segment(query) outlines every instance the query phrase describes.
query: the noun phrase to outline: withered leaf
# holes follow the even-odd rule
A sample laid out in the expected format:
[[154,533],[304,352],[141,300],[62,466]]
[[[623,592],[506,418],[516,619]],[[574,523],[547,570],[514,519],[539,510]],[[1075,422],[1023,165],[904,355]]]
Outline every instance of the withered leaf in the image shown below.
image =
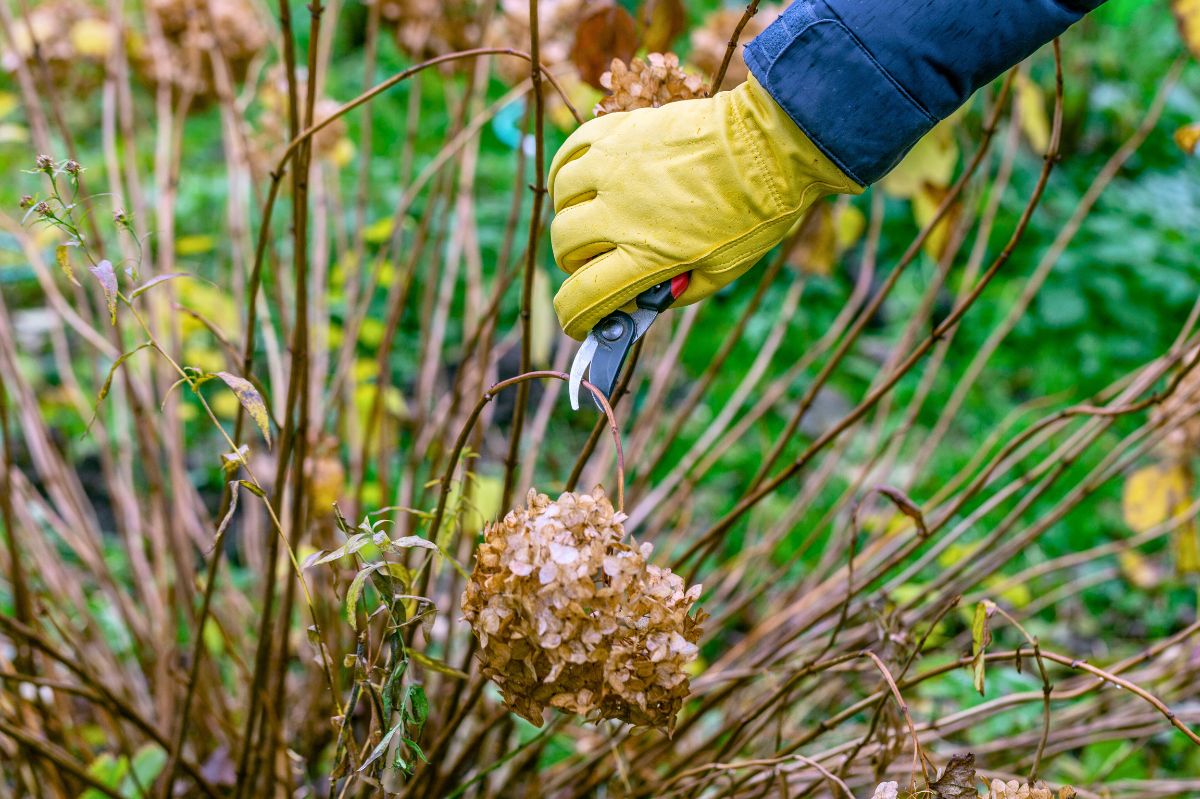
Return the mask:
[[611,4],[597,9],[582,20],[577,28],[571,58],[584,81],[595,88],[601,89],[600,76],[609,69],[613,58],[628,62],[636,51],[638,40],[635,19],[619,5]]
[[261,431],[269,447],[271,444],[269,418],[264,400],[259,392],[247,379],[222,371],[215,374],[233,391],[244,408]]
[[1193,56],[1200,58],[1200,0],[1172,0],[1171,7],[1176,18],[1181,36],[1186,46]]
[[89,271],[96,277],[102,288],[112,324],[115,325],[118,290],[117,278],[112,263],[105,258],[95,265],[89,267]]
[[645,50],[651,52],[668,52],[676,38],[685,30],[687,23],[687,15],[681,0],[646,0],[638,17],[645,25],[642,38],[642,45]]
[[168,273],[166,274],[158,275],[149,279],[132,291],[130,299],[136,298],[155,286],[173,279],[183,277],[190,277],[189,273]]
[[58,246],[55,251],[56,263],[71,282],[76,285],[80,285],[75,277],[69,258],[69,245],[64,244]]
[[1173,137],[1179,148],[1189,155],[1195,154],[1200,141],[1200,121],[1183,126],[1176,130]]
[[929,786],[935,799],[978,799],[978,794],[976,788],[977,778],[975,768],[975,757],[973,753],[952,756],[941,776]]

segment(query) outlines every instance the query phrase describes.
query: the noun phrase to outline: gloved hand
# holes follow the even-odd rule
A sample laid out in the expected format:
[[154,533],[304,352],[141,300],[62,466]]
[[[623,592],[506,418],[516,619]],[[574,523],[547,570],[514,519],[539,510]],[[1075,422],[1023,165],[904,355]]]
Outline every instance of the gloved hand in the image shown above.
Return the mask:
[[553,300],[561,325],[567,334],[580,341],[603,316],[631,302],[639,293],[660,281],[691,270],[690,286],[675,304],[680,306],[704,299],[741,275],[781,239],[814,201],[831,193],[858,193],[862,189],[827,159],[752,76],[745,84],[710,98],[675,102],[659,108],[609,114],[587,122],[571,135],[553,159],[548,184],[556,214],[550,229],[557,264],[570,275]]

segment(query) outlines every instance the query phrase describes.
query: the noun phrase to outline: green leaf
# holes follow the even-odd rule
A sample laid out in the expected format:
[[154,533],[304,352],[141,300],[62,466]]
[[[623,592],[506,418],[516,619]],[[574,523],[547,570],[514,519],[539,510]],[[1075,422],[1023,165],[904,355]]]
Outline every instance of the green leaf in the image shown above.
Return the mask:
[[269,423],[269,417],[265,403],[260,393],[247,379],[222,371],[215,374],[233,391],[244,408],[259,428],[269,447],[271,443]]
[[130,296],[131,300],[136,298],[155,286],[176,278],[187,277],[191,277],[190,273],[167,273],[150,278],[141,285],[134,289]]
[[[98,782],[114,790],[118,787],[128,771],[128,760],[124,756],[117,758],[108,753],[101,753],[88,765],[87,774],[92,777]],[[105,795],[94,788],[90,788],[79,795],[79,799],[104,799]]]
[[125,778],[121,786],[120,792],[129,799],[139,799],[150,796],[154,783],[167,762],[167,753],[161,746],[151,743],[143,746],[135,752],[132,763],[132,770]]
[[116,322],[116,312],[118,293],[119,292],[116,274],[112,264],[109,260],[105,259],[93,266],[89,267],[89,271],[94,275],[101,286],[110,315],[110,321],[114,326]]
[[392,739],[401,729],[403,723],[398,723],[389,730],[363,762],[358,769],[360,773],[367,769],[371,764],[385,753]]
[[433,542],[418,536],[405,536],[391,541],[391,549],[422,548],[438,551],[437,545]]
[[344,612],[348,623],[357,632],[357,606],[367,580],[371,574],[386,565],[386,562],[378,562],[364,568],[356,574],[347,590]]
[[406,691],[404,703],[407,708],[411,708],[410,713],[412,722],[421,728],[428,718],[429,705],[428,700],[423,688],[420,684],[411,684]]
[[426,668],[436,672],[461,679],[468,679],[469,675],[462,671],[457,669],[442,661],[431,657],[417,650],[409,650],[408,653],[411,659],[415,662]]

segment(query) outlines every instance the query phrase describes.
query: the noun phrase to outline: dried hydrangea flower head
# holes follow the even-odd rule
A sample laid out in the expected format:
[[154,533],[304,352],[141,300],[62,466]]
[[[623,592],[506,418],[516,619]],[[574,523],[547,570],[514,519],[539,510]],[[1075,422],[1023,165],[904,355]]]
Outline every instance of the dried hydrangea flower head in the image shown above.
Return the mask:
[[[744,13],[743,8],[722,8],[711,13],[700,27],[694,29],[690,35],[689,61],[704,74],[714,78],[726,53],[731,32],[735,29]],[[739,36],[742,42],[748,42],[757,36],[781,14],[782,6],[775,4],[760,5]],[[731,89],[747,80],[749,72],[744,60],[743,47],[739,46],[735,50],[722,84],[722,89]]]
[[688,615],[702,589],[699,585],[686,588],[682,577],[648,562],[652,547],[625,539],[624,514],[617,512],[599,487],[590,494],[563,493],[556,501],[530,490],[526,507],[519,507],[486,528],[462,602],[464,614],[479,640],[483,674],[498,685],[508,707],[539,727],[548,706],[598,719],[614,719],[670,732],[689,689],[687,666],[696,656],[703,614]]
[[612,92],[598,103],[593,110],[594,116],[620,111],[629,111],[641,108],[658,107],[675,101],[707,97],[708,87],[699,75],[687,73],[680,68],[678,56],[673,53],[649,53],[645,61],[635,57],[628,66],[616,58],[612,61],[611,70],[600,77],[601,84]]

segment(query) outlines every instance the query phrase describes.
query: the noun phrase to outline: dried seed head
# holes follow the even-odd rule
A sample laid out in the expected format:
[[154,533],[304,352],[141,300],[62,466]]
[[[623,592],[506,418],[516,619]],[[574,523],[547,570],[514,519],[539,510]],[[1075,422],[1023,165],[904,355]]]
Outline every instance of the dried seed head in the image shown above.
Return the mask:
[[73,159],[68,159],[63,165],[63,170],[71,175],[76,176],[82,171],[84,171],[82,166],[78,162]]
[[679,67],[679,58],[673,53],[649,53],[645,61],[635,57],[628,66],[617,59],[613,59],[610,71],[603,74],[600,79],[602,85],[612,93],[600,101],[593,109],[594,116],[620,111],[629,111],[641,108],[658,107],[675,101],[707,97],[708,87],[699,75],[687,73]]
[[37,203],[34,207],[34,212],[43,217],[48,217],[52,216],[52,211],[48,203],[43,201]]
[[21,196],[20,203],[20,209],[27,209],[33,206],[35,202],[35,198],[32,195],[26,194]]
[[[708,16],[701,27],[694,29],[690,36],[689,60],[702,74],[714,78],[725,56],[731,31],[735,29],[744,13],[740,7],[716,10]],[[759,35],[764,29],[780,15],[782,7],[775,4],[760,5],[741,33],[741,41],[747,42]],[[728,89],[745,82],[749,73],[744,60],[742,47],[737,47],[727,69],[722,88]]]
[[37,170],[49,173],[54,169],[54,161],[51,156],[44,154],[39,154],[36,158],[35,163],[35,167]]
[[687,589],[681,577],[648,562],[652,547],[625,539],[624,515],[615,511],[600,488],[589,494],[564,493],[556,500],[530,490],[527,507],[512,509],[502,520],[488,526],[462,601],[464,615],[479,639],[483,673],[500,687],[505,701],[513,711],[540,727],[547,705],[598,719],[611,718],[672,732],[678,711],[690,691],[686,665],[696,657],[703,614],[688,615],[702,588],[698,585]]

